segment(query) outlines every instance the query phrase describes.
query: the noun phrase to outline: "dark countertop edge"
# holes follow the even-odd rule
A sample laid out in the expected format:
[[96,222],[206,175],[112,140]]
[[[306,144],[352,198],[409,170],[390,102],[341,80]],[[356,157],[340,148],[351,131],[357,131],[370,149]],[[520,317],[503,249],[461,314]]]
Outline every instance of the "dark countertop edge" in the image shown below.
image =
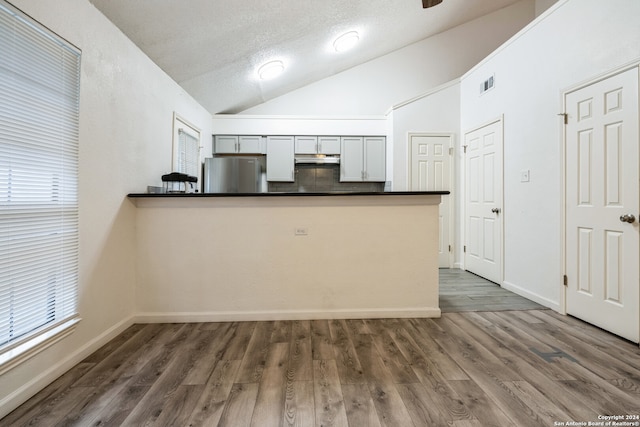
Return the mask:
[[324,196],[413,196],[436,195],[448,195],[451,191],[392,191],[388,192],[297,192],[293,193],[289,192],[242,193],[131,193],[126,196],[129,198],[205,198],[228,197],[275,197]]

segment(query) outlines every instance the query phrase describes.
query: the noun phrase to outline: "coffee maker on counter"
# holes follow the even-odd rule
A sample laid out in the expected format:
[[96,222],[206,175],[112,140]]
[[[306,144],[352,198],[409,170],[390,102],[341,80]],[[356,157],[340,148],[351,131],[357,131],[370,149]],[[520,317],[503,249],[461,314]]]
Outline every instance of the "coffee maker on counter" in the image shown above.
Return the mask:
[[198,191],[195,185],[198,179],[197,177],[182,173],[177,172],[173,172],[168,174],[162,175],[161,179],[164,185],[164,193],[193,193]]

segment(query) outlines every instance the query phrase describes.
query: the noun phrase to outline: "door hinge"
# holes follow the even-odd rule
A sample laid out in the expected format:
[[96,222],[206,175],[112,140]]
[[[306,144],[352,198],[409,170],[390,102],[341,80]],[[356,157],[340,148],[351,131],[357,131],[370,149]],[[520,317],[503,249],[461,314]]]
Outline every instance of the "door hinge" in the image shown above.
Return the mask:
[[568,123],[568,114],[566,113],[559,113],[558,116],[563,116],[563,121],[566,126]]
[[449,150],[449,154],[450,156],[454,154],[454,150],[453,147],[450,147]]
[[450,244],[448,247],[448,251],[451,252],[452,250],[452,248]]
[[467,151],[467,145],[464,145],[463,147],[464,151],[465,155]]
[[466,245],[464,245],[463,248],[463,252],[466,253]]
[[568,279],[567,275],[564,275],[563,278],[563,284],[565,287],[568,286]]

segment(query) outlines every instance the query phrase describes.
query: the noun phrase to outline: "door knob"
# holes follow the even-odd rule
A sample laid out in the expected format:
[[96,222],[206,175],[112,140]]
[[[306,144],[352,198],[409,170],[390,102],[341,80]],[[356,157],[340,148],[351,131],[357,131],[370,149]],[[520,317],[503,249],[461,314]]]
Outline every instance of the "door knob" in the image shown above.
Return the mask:
[[620,222],[634,223],[636,219],[634,215],[632,214],[627,214],[620,216]]
[[495,208],[491,209],[491,212],[496,214],[500,213],[500,208]]

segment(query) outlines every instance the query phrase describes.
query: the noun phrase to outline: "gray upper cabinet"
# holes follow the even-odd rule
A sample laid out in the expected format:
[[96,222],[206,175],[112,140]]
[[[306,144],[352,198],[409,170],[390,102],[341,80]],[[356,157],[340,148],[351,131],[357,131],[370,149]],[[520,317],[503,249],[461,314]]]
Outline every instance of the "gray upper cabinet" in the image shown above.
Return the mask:
[[336,136],[318,136],[318,153],[320,154],[335,155],[340,154],[341,147],[340,146],[340,137]]
[[265,138],[258,135],[215,135],[214,138],[213,154],[265,154]]
[[239,137],[234,135],[215,135],[213,142],[213,153],[217,154],[236,153],[237,151],[238,141]]
[[318,137],[314,136],[295,136],[295,154],[317,154],[318,150]]
[[341,137],[341,158],[340,181],[347,182],[384,182],[386,179],[386,137]]
[[294,136],[268,136],[266,143],[266,161],[267,181],[289,182],[293,182],[295,178],[294,149]]
[[363,181],[363,168],[364,164],[363,151],[363,137],[341,137],[341,144],[340,175],[340,181],[347,182],[358,182]]
[[295,154],[317,154],[336,155],[340,154],[340,137],[336,136],[295,136]]
[[238,152],[245,154],[265,154],[265,138],[261,136],[257,136],[253,135],[249,136],[244,136],[239,136],[239,141]]
[[364,159],[364,169],[363,180],[371,182],[384,182],[386,179],[386,137],[364,137],[364,151],[363,155]]
[[381,136],[292,136],[218,135],[214,135],[213,154],[266,154],[266,172],[268,181],[279,182],[293,182],[295,178],[295,155],[312,155],[316,154],[331,155],[340,155],[340,182],[384,182],[386,178],[386,138]]

